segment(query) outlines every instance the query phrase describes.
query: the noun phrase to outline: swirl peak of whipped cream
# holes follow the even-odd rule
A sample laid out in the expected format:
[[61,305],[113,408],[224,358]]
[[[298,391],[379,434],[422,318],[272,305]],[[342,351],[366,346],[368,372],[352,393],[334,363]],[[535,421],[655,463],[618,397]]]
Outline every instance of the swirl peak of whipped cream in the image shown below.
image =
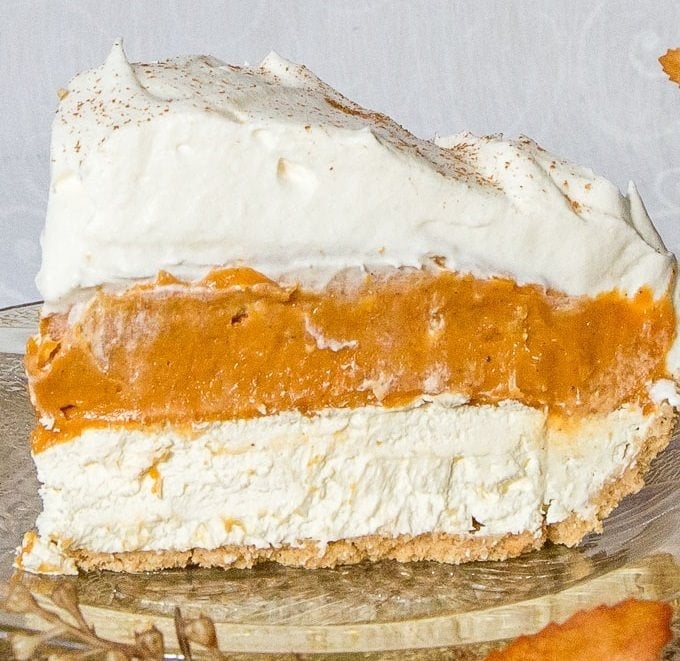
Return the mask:
[[48,304],[59,305],[82,289],[152,277],[160,270],[197,274],[212,267],[246,264],[274,278],[315,269],[332,274],[345,268],[421,266],[435,258],[448,268],[484,277],[510,277],[521,283],[534,283],[573,295],[592,295],[612,289],[631,295],[646,284],[658,295],[665,293],[673,277],[675,263],[657,235],[632,184],[626,197],[613,185],[584,168],[561,161],[525,137],[515,141],[464,134],[434,141],[418,139],[386,116],[357,106],[307,70],[272,53],[255,67],[230,66],[210,57],[184,57],[148,64],[129,64],[119,40],[102,67],[76,75],[62,97],[53,126],[51,185],[38,286]]

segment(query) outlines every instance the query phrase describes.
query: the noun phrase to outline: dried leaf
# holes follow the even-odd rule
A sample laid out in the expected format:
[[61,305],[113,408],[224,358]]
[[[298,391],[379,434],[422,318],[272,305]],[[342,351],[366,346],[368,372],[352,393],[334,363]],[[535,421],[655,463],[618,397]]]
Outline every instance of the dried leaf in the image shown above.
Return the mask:
[[562,624],[551,623],[535,635],[522,636],[505,648],[491,653],[486,661],[593,661],[658,661],[663,648],[672,638],[670,624],[673,610],[667,603],[630,599],[613,606],[600,606],[591,610],[578,612]]
[[660,62],[664,71],[673,82],[680,84],[680,49],[669,49],[666,53],[659,58],[659,63]]

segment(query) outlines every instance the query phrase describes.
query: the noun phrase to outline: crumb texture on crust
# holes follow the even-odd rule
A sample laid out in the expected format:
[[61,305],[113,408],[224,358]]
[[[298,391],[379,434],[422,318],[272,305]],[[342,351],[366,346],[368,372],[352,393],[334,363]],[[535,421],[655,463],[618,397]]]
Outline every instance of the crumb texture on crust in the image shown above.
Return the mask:
[[543,546],[544,537],[526,532],[491,538],[487,537],[474,538],[437,533],[389,538],[373,535],[331,542],[322,546],[312,541],[305,542],[298,547],[286,546],[279,548],[258,548],[251,546],[228,546],[211,550],[198,548],[187,551],[140,551],[108,554],[92,552],[80,549],[72,553],[77,566],[83,571],[104,570],[124,572],[138,572],[192,566],[230,568],[250,568],[261,562],[274,562],[284,565],[314,569],[361,563],[365,560],[374,561],[391,559],[403,562],[430,560],[455,564],[478,560],[503,560]]

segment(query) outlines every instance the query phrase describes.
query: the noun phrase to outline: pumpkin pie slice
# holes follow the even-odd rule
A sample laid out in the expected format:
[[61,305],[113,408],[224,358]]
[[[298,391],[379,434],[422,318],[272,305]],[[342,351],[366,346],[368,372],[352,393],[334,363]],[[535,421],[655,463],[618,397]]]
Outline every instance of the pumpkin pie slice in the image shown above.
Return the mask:
[[587,169],[562,161],[526,138],[478,137],[467,133],[433,141],[418,139],[389,118],[353,103],[301,66],[271,54],[257,67],[234,67],[209,57],[187,57],[146,64],[129,64],[118,41],[103,66],[76,76],[62,93],[52,135],[52,173],[39,286],[45,300],[39,333],[28,342],[25,364],[38,421],[30,442],[41,485],[43,510],[17,556],[17,566],[33,572],[68,573],[98,569],[137,571],[189,566],[250,567],[262,560],[312,568],[383,559],[459,562],[509,558],[552,541],[572,545],[594,530],[625,495],[641,488],[648,464],[668,443],[674,422],[678,366],[675,258],[664,248],[633,185],[625,194]]

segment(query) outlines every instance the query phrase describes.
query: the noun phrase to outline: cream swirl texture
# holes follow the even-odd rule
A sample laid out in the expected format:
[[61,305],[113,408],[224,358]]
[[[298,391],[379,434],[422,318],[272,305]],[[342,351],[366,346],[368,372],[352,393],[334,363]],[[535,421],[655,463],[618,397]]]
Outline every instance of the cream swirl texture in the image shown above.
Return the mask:
[[186,57],[148,64],[129,64],[118,41],[103,66],[76,76],[63,94],[53,127],[51,185],[38,285],[48,305],[60,305],[82,289],[154,276],[160,270],[196,274],[211,267],[247,264],[274,278],[313,269],[330,274],[346,268],[421,266],[433,261],[481,277],[510,277],[521,283],[534,283],[573,295],[592,295],[616,289],[630,296],[645,285],[661,296],[672,282],[675,262],[657,235],[633,186],[624,197],[615,186],[586,169],[559,160],[526,138],[515,141],[464,134],[434,141],[420,140],[388,118],[354,104],[303,67],[271,54],[257,67],[234,67],[209,57]]

